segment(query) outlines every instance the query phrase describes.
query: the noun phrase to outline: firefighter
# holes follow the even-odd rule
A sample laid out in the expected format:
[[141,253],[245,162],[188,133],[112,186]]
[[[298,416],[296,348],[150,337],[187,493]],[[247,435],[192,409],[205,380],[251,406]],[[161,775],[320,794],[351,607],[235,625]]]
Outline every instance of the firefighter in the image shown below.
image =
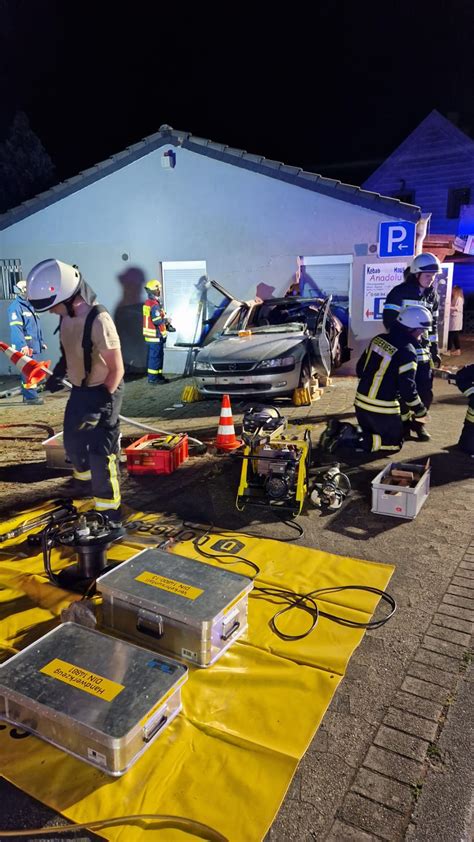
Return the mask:
[[[404,275],[405,280],[390,291],[385,302],[383,312],[383,324],[389,330],[402,308],[419,304],[426,307],[432,314],[432,327],[430,331],[425,332],[417,346],[417,390],[425,406],[428,410],[433,400],[432,380],[434,367],[439,367],[441,363],[438,346],[437,326],[439,305],[439,297],[433,285],[434,280],[441,270],[441,266],[437,257],[431,253],[423,253],[415,257]],[[406,438],[410,438],[410,432],[414,432],[419,440],[428,441],[430,436],[425,427],[412,417],[408,407],[402,402],[402,416]]]
[[64,416],[64,444],[67,455],[73,466],[74,485],[78,496],[88,496],[89,486],[93,496],[96,510],[107,516],[113,527],[121,524],[121,499],[119,481],[119,465],[120,437],[119,416],[123,395],[123,379],[124,369],[119,338],[112,318],[105,308],[98,304],[95,293],[85,281],[77,268],[55,259],[48,259],[37,264],[28,275],[28,298],[39,313],[49,311],[60,316],[60,338],[62,355],[46,385],[46,390],[54,392],[62,388],[62,378],[66,375],[73,385]]
[[[16,297],[8,308],[8,315],[10,331],[10,343],[11,347],[27,356],[37,360],[42,358],[41,352],[47,349],[47,345],[44,343],[40,321],[32,305],[26,298],[27,281],[21,279],[13,287]],[[21,387],[23,403],[31,405],[43,404],[43,400],[38,395],[37,388],[27,385],[26,380],[22,375],[21,380]]]
[[149,384],[166,383],[170,381],[163,375],[163,368],[164,350],[169,324],[160,300],[161,292],[161,283],[157,280],[150,280],[145,285],[147,297],[143,305],[143,334],[147,347],[147,378]]
[[342,424],[338,420],[330,421],[320,443],[323,448],[332,453],[337,446],[348,446],[360,451],[393,453],[401,449],[404,438],[404,432],[400,405],[401,399],[421,424],[426,420],[427,411],[417,391],[416,383],[417,361],[416,342],[425,330],[430,330],[432,322],[429,310],[421,306],[411,306],[401,310],[388,333],[375,336],[359,360],[356,369],[359,380],[355,401],[355,406],[359,429],[350,424]]
[[455,382],[458,388],[468,399],[468,407],[458,446],[464,451],[472,457],[474,457],[474,363],[463,367],[455,374]]

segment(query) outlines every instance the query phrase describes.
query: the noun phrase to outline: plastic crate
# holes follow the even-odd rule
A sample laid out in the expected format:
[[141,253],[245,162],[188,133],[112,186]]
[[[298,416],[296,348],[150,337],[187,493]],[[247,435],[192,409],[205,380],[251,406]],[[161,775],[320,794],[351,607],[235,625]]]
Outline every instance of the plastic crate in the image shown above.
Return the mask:
[[[153,434],[146,434],[125,449],[127,460],[127,472],[132,475],[155,474],[170,474],[188,459],[188,438],[187,433],[177,435]],[[150,446],[152,442],[156,443],[154,447]]]
[[[414,519],[427,499],[430,487],[430,468],[425,465],[409,463],[391,463],[372,480],[372,512],[401,518]],[[421,472],[421,476],[415,487],[403,487],[382,483],[383,478],[389,473],[393,467],[409,470]]]

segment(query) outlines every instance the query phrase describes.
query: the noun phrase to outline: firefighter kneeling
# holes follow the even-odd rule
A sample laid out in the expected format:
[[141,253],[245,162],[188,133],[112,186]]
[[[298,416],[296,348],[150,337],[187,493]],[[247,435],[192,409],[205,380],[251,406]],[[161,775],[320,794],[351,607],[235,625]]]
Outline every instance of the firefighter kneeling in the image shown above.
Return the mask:
[[356,369],[359,380],[355,403],[355,409],[359,428],[334,420],[330,421],[320,440],[320,446],[332,453],[339,446],[351,447],[358,451],[371,452],[383,451],[389,453],[400,451],[404,438],[404,429],[401,415],[400,400],[407,406],[413,418],[422,423],[426,421],[427,411],[417,391],[416,382],[418,340],[425,330],[430,329],[432,322],[431,313],[424,306],[409,306],[401,310],[387,334],[378,335],[371,342],[358,362]]

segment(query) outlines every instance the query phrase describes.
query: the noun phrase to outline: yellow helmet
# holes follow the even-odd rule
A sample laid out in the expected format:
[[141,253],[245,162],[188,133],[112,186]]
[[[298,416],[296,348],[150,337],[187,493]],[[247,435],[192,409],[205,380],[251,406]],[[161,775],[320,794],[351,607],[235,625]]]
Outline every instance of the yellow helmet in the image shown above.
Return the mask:
[[145,289],[150,292],[152,292],[156,294],[160,294],[161,292],[161,284],[159,280],[154,279],[149,281],[145,284]]

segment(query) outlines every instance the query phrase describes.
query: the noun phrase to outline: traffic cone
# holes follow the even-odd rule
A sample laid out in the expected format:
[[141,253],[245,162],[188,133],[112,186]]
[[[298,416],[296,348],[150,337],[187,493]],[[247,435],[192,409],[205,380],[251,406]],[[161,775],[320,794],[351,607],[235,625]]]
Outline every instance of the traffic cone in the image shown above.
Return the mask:
[[2,350],[25,378],[25,385],[34,388],[46,377],[51,373],[48,369],[51,364],[51,361],[36,361],[16,350],[12,347],[3,342],[0,342],[0,350]]
[[229,394],[225,394],[222,399],[221,412],[215,445],[218,450],[231,451],[241,446],[243,441],[236,439]]

